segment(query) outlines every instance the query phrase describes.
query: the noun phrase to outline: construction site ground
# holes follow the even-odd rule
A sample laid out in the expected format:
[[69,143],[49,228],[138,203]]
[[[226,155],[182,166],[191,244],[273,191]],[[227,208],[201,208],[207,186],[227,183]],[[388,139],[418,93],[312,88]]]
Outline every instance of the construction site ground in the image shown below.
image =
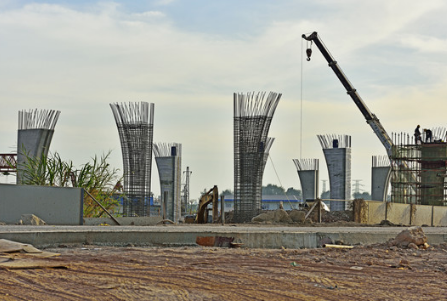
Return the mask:
[[[401,248],[384,243],[354,245],[352,249],[338,248],[315,248],[291,249],[279,247],[274,249],[206,247],[200,246],[162,247],[143,247],[130,244],[123,247],[84,244],[74,245],[60,245],[43,250],[61,255],[48,257],[46,252],[39,256],[25,253],[1,253],[0,262],[12,265],[0,268],[0,300],[238,300],[447,300],[447,243],[434,244],[429,242],[430,246],[426,249],[415,249]],[[446,232],[443,228],[423,228],[429,232]],[[32,227],[39,233],[48,227]],[[3,233],[7,233],[8,226],[2,226]],[[363,228],[366,236],[371,228]],[[387,229],[397,234],[396,228]],[[17,226],[8,231],[13,234]],[[278,233],[286,229],[278,227]],[[101,227],[117,229],[121,227]]]

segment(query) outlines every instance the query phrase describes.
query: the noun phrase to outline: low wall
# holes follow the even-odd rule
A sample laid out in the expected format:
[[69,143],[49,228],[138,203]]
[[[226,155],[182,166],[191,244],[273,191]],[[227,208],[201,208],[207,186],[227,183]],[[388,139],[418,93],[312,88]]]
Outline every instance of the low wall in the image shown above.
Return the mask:
[[420,205],[408,204],[392,203],[376,201],[370,201],[356,200],[354,203],[355,221],[359,223],[370,224],[379,224],[382,220],[387,220],[395,224],[411,225],[420,226],[424,225],[433,226],[447,226],[447,207],[439,206]]
[[[128,226],[132,225],[139,226],[152,226],[157,224],[162,221],[162,216],[149,216],[147,217],[115,217],[115,218],[121,226]],[[100,218],[84,218],[84,225],[89,225],[93,226],[96,225],[108,225],[113,226],[117,224],[109,217],[102,217]]]
[[22,214],[34,214],[50,225],[83,225],[83,188],[69,188],[40,186],[22,185],[0,184],[0,221],[9,224],[15,224],[19,222]]

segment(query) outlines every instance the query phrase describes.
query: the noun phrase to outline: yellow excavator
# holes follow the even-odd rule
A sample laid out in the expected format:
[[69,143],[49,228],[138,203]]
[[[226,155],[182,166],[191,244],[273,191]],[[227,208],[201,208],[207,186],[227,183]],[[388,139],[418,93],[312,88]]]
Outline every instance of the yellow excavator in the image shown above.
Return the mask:
[[216,185],[214,185],[214,187],[207,192],[202,195],[199,202],[196,219],[195,218],[195,222],[200,224],[209,222],[208,221],[208,212],[207,207],[212,201],[212,220],[213,222],[217,222],[218,218],[218,189]]

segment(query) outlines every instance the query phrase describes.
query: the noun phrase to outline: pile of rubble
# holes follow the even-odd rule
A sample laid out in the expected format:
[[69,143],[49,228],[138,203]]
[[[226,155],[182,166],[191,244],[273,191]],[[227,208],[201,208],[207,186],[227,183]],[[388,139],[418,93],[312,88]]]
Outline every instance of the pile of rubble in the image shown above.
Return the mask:
[[[306,219],[307,210],[296,210],[287,211],[283,209],[279,209],[271,211],[266,211],[252,218],[251,222],[254,223],[277,224],[283,224],[302,223],[306,222],[311,223],[318,221],[317,213],[315,209]],[[322,211],[321,221],[324,223],[345,222],[353,222],[354,220],[353,212],[348,210],[346,211],[336,211],[330,212],[326,211]]]
[[422,228],[418,226],[414,226],[400,232],[395,238],[388,241],[388,246],[391,247],[403,248],[416,249],[427,249],[429,246],[427,242],[427,238],[424,233]]
[[259,215],[252,218],[252,223],[264,223],[268,224],[277,223],[304,223],[306,212],[298,210],[293,210],[288,212],[282,208],[277,210],[264,212]]

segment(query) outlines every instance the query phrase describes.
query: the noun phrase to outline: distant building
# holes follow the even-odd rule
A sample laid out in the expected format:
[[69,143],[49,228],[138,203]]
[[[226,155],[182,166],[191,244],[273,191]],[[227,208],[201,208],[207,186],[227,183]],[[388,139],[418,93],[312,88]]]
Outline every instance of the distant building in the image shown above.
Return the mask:
[[[282,202],[284,210],[288,210],[297,209],[303,204],[303,200],[298,198],[294,196],[276,195],[263,195],[262,197],[261,204],[262,210],[276,210],[280,208],[280,203]],[[234,211],[234,195],[225,195],[225,212]]]

